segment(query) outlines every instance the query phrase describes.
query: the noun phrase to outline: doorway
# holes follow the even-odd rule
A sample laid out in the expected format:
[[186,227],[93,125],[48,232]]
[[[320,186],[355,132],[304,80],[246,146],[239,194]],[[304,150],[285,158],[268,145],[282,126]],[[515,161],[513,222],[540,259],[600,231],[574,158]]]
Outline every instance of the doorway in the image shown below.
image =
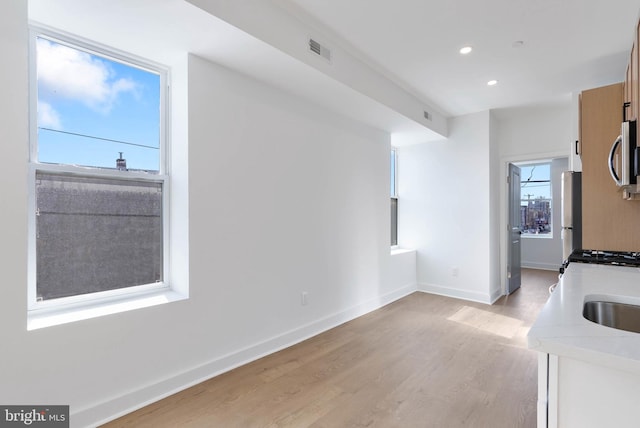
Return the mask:
[[[503,289],[505,295],[517,290],[519,269],[528,268],[552,271],[557,273],[562,263],[561,215],[561,173],[569,169],[568,157],[558,155],[547,158],[515,159],[505,161],[505,175],[509,176],[504,209],[505,216],[503,241],[504,245],[503,272]],[[512,171],[511,165],[520,168],[520,178],[511,177]],[[519,180],[521,185],[519,194],[512,184]],[[519,225],[520,235],[514,228]]]

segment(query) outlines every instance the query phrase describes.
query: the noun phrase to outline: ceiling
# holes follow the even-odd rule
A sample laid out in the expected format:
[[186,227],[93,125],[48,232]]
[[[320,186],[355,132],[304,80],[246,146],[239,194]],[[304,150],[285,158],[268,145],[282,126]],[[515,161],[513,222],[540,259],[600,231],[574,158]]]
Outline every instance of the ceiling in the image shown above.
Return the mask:
[[[279,4],[302,20],[330,31],[336,41],[352,52],[358,54],[395,81],[426,101],[437,106],[445,116],[456,116],[490,109],[568,101],[572,92],[622,81],[624,76],[640,10],[640,0],[396,0],[392,1],[376,0],[279,0]],[[462,46],[473,46],[473,51],[465,57],[458,52]],[[493,78],[499,81],[497,85],[490,87],[486,83]]]
[[[571,93],[623,80],[640,10],[640,0],[408,0],[242,0],[40,0],[29,0],[29,19],[162,63],[171,64],[189,52],[308,99],[331,110],[390,133],[394,146],[440,139],[446,134],[434,130],[364,92],[353,89],[346,80],[336,80],[304,57],[293,57],[279,37],[284,32],[264,12],[276,9],[308,28],[317,30],[346,52],[405,90],[412,97],[432,107],[444,118],[493,109],[570,102]],[[457,52],[467,44],[474,49],[464,57]],[[218,16],[235,16],[236,22],[228,22]],[[489,88],[486,83],[491,79],[499,80],[498,84]],[[193,4],[206,5],[211,10],[207,13]]]

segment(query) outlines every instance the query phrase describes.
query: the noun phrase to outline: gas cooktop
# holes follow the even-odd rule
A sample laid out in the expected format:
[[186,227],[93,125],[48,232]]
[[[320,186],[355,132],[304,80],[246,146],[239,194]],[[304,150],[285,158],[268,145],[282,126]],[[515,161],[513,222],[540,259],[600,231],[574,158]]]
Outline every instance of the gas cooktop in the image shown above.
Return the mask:
[[579,250],[575,250],[568,258],[566,264],[573,262],[585,263],[602,264],[625,266],[633,266],[640,267],[640,252],[630,252],[612,251],[592,250],[581,249]]

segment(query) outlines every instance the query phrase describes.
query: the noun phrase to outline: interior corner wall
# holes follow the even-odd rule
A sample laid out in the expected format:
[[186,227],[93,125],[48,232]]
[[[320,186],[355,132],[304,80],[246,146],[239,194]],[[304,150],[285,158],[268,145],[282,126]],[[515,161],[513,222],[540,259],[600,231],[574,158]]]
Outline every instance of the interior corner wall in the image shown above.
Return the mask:
[[[3,296],[0,300],[2,353],[0,369],[0,404],[70,404],[72,427],[93,426],[171,393],[296,342],[362,314],[415,290],[415,284],[405,287],[391,280],[389,248],[389,135],[335,115],[309,103],[234,72],[193,57],[188,60],[188,113],[177,126],[189,145],[189,270],[190,296],[188,300],[30,331],[26,330],[28,105],[28,34],[26,2],[14,1],[0,5],[0,51],[6,61],[0,72],[6,87],[0,103],[2,117],[3,165],[0,176],[5,185],[0,188],[2,206],[0,223]],[[308,305],[301,305],[301,292],[307,292]],[[179,74],[187,76],[186,66]],[[187,143],[179,138],[173,144]]]
[[502,296],[500,254],[500,231],[501,229],[499,212],[500,206],[500,191],[502,182],[500,172],[499,147],[498,133],[497,131],[498,123],[493,112],[490,112],[490,135],[489,140],[490,182],[489,191],[491,216],[490,217],[490,248],[489,252],[490,262],[490,275],[489,279],[490,293],[490,298],[492,303]]
[[490,111],[450,119],[450,137],[445,140],[403,147],[398,152],[398,182],[399,190],[398,237],[400,247],[417,249],[417,280],[419,290],[459,298],[487,303],[493,302],[491,281],[497,258],[490,253],[496,250],[495,240],[491,217],[495,214],[491,196],[491,186]]

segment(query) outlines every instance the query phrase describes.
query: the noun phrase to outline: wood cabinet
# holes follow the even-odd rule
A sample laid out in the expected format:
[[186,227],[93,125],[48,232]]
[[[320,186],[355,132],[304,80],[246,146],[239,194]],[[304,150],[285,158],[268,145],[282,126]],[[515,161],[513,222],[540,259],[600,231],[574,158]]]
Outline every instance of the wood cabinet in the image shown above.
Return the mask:
[[622,198],[622,194],[610,176],[607,161],[611,145],[620,132],[622,120],[623,92],[628,88],[621,83],[583,91],[580,100],[580,126],[582,170],[582,190],[583,248],[590,249],[628,251],[640,251],[640,201],[627,201]]

